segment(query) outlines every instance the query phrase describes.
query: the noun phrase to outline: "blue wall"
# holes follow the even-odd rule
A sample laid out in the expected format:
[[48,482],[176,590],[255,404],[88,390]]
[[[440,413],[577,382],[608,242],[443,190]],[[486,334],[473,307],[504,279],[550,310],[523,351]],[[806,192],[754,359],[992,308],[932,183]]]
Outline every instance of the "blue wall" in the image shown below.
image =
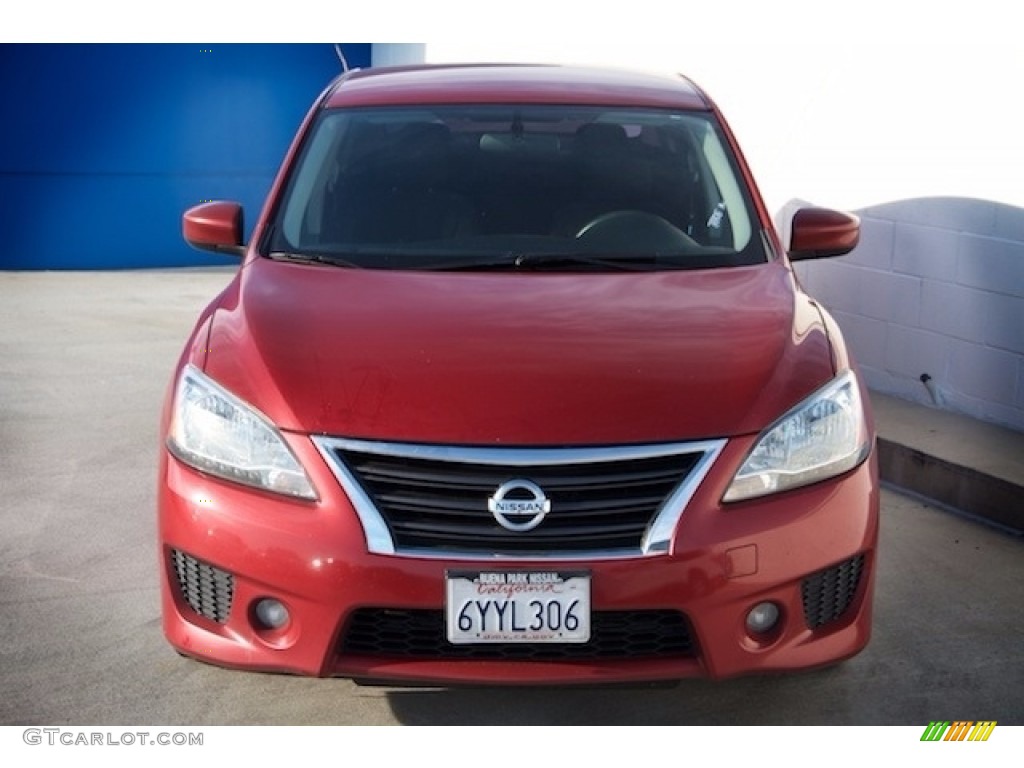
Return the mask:
[[[291,139],[314,98],[341,69],[333,45],[2,44],[0,54],[0,269],[102,269],[231,263],[230,259],[203,254],[188,247],[181,239],[181,213],[187,208],[207,199],[234,199],[245,205],[247,235]],[[352,68],[370,66],[370,44],[343,44],[344,55]]]

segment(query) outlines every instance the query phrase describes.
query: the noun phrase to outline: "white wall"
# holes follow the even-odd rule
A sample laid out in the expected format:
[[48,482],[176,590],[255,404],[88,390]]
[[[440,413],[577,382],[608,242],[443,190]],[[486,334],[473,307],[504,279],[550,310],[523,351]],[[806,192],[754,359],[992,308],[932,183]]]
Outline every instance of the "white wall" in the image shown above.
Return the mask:
[[[958,198],[918,198],[862,209],[862,242],[849,257],[797,263],[796,269],[808,291],[820,299],[835,316],[873,389],[1024,430],[1024,209],[981,200]],[[923,373],[931,378],[933,389],[930,393],[920,380]]]

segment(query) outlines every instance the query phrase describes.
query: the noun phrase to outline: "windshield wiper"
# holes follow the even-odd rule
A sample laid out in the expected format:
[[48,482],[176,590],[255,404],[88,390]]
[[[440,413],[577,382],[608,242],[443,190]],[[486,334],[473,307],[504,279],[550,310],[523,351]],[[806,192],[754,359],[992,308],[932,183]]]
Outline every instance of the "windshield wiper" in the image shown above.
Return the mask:
[[325,264],[335,266],[350,268],[361,268],[360,265],[345,259],[341,257],[328,254],[308,253],[300,253],[280,251],[274,251],[267,254],[268,258],[280,261],[289,261],[310,264]]
[[467,271],[493,269],[526,270],[537,268],[584,265],[612,271],[649,271],[658,268],[656,255],[616,254],[593,255],[568,252],[536,252],[532,253],[506,253],[498,256],[474,259],[467,259],[423,266],[422,269],[433,271]]
[[604,269],[631,271],[649,271],[656,268],[657,255],[653,254],[606,254],[592,255],[581,253],[528,253],[517,255],[515,262],[517,267],[522,268],[537,266],[556,266],[562,264],[570,265],[579,264],[600,267]]

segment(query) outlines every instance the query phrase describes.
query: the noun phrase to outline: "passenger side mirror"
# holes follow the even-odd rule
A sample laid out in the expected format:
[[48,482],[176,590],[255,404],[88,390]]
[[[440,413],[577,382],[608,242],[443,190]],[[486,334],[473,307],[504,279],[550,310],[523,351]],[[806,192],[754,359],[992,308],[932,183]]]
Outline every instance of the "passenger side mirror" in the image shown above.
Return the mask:
[[184,239],[194,248],[221,253],[226,253],[243,256],[245,248],[242,242],[243,220],[243,210],[239,203],[228,201],[216,201],[189,208],[183,216],[182,230]]
[[790,261],[839,256],[849,253],[859,243],[860,219],[852,214],[821,208],[803,208],[795,212],[792,221],[789,255]]

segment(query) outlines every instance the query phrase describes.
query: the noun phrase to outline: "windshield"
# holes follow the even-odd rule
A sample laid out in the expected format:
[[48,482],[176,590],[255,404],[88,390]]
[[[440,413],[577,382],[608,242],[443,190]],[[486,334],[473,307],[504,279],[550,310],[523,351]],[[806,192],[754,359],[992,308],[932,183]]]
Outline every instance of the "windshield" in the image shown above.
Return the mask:
[[264,253],[280,258],[314,259],[349,266],[398,269],[528,267],[605,270],[620,265],[653,269],[721,267],[766,262],[766,250],[731,153],[709,113],[546,105],[451,105],[327,110],[318,119],[294,167],[264,243]]

